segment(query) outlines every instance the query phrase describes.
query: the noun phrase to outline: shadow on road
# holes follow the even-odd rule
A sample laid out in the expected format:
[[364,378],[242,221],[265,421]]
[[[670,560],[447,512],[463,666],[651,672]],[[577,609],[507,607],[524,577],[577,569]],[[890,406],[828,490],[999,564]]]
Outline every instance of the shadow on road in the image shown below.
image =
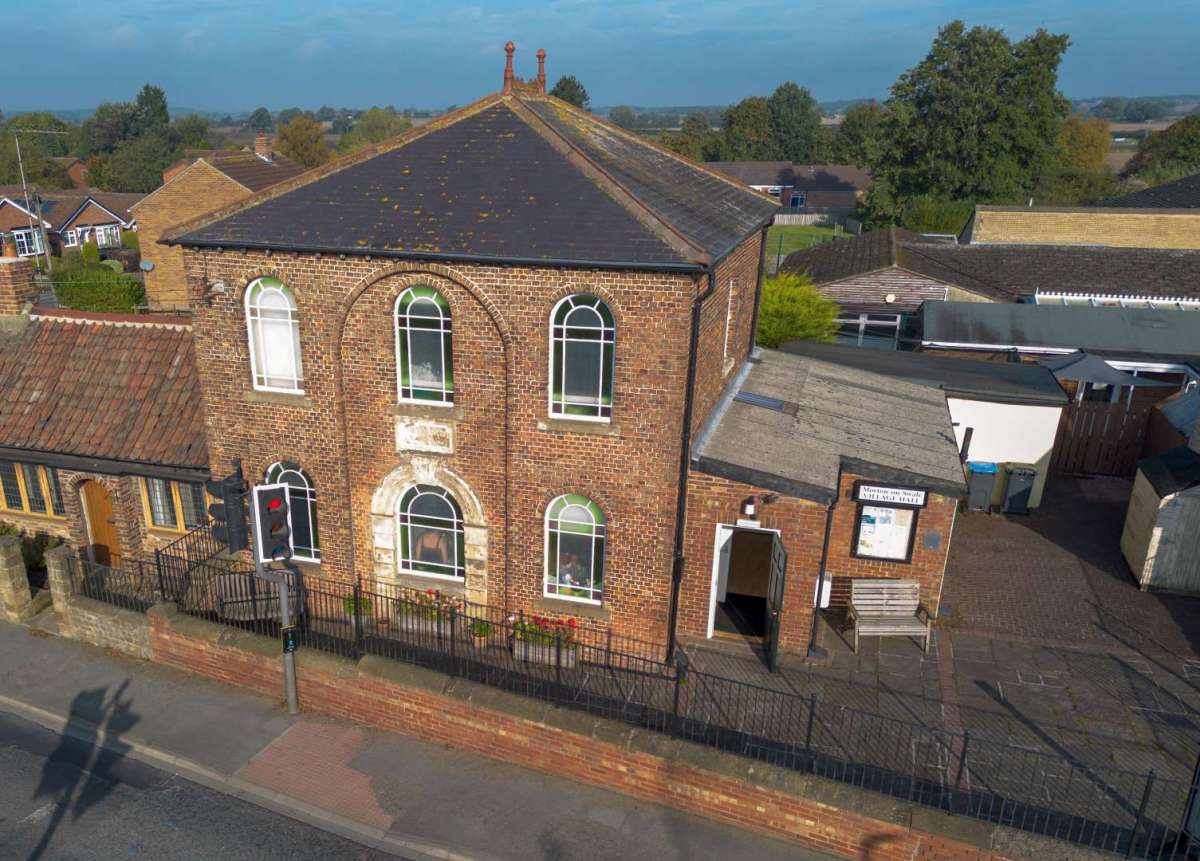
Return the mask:
[[129,682],[125,681],[110,696],[108,686],[81,691],[72,700],[68,720],[75,730],[71,735],[63,734],[58,745],[46,761],[34,797],[35,801],[46,800],[53,805],[53,813],[38,843],[30,853],[26,861],[37,861],[43,856],[59,826],[68,814],[77,819],[110,794],[117,782],[112,770],[131,748],[120,740],[122,735],[137,723],[140,717],[131,711],[132,700],[124,696]]

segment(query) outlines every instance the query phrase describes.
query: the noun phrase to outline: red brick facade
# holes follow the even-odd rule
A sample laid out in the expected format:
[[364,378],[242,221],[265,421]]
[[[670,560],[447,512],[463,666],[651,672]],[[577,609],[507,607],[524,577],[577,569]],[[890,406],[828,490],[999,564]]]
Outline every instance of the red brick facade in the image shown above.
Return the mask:
[[[507,609],[588,616],[611,624],[618,633],[665,642],[676,500],[693,299],[706,288],[706,279],[683,274],[459,264],[453,266],[353,257],[189,249],[186,258],[213,473],[225,472],[234,456],[242,457],[248,481],[260,481],[267,466],[281,460],[297,463],[311,476],[317,493],[323,577],[394,576],[394,510],[399,492],[415,483],[436,484],[453,492],[466,520],[467,596]],[[569,421],[548,418],[549,318],[556,301],[575,292],[597,295],[609,304],[616,321],[616,364],[612,423]],[[393,320],[394,301],[403,289],[417,283],[436,287],[452,307],[455,396],[454,407],[398,405]],[[718,266],[715,289],[703,305],[694,424],[699,425],[748,350],[762,239],[756,232]],[[543,598],[544,515],[549,501],[563,493],[581,493],[599,504],[607,520],[604,602],[602,607]],[[258,392],[252,386],[244,306],[244,289],[259,275],[275,275],[295,292],[304,376],[304,396]],[[430,448],[397,442],[398,426],[403,434],[434,432],[443,443]],[[399,582],[455,591],[454,583],[401,576]],[[203,301],[208,283],[223,281],[227,292]]]

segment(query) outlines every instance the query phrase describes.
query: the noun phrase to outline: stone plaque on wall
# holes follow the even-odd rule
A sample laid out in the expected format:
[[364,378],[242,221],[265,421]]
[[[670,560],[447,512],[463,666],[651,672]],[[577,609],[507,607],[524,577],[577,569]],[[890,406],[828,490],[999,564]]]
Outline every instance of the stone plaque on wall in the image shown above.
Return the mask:
[[454,450],[454,439],[452,423],[423,418],[404,416],[397,416],[395,420],[396,452],[426,452],[444,454],[452,454]]

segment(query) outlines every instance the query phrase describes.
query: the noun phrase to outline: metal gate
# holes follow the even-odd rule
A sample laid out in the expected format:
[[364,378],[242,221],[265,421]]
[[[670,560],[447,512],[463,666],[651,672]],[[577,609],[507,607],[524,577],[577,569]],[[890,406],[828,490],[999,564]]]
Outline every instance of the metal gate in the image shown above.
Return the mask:
[[787,554],[779,535],[775,533],[772,545],[767,594],[767,604],[765,650],[768,667],[773,672],[778,666],[780,626],[787,561]]

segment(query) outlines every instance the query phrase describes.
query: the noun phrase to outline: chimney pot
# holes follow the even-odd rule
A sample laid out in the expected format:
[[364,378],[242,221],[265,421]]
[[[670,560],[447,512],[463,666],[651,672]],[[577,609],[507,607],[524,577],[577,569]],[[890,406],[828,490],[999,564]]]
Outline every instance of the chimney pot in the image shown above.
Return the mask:
[[503,83],[502,94],[510,94],[513,90],[514,75],[513,70],[513,57],[515,50],[515,44],[510,40],[505,44],[506,62],[503,78]]
[[546,92],[546,84],[545,65],[546,51],[540,47],[536,53],[538,64],[537,82],[540,91],[543,96]]
[[256,135],[254,147],[254,151],[256,155],[269,161],[271,160],[273,155],[271,138],[266,134],[261,132]]

